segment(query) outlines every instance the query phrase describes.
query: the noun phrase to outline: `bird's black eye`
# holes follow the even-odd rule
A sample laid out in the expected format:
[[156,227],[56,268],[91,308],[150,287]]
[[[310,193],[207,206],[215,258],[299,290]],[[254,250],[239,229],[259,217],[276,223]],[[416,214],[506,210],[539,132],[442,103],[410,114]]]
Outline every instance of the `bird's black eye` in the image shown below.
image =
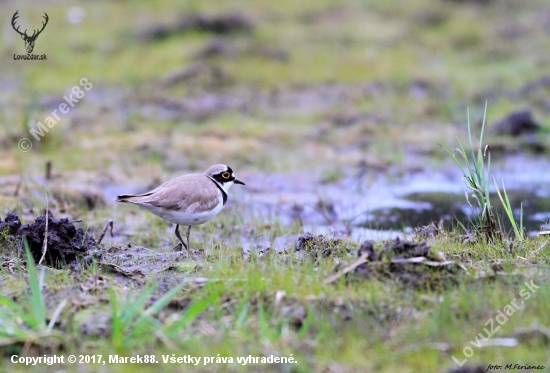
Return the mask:
[[231,175],[229,172],[225,172],[221,174],[222,178],[227,179],[229,179]]

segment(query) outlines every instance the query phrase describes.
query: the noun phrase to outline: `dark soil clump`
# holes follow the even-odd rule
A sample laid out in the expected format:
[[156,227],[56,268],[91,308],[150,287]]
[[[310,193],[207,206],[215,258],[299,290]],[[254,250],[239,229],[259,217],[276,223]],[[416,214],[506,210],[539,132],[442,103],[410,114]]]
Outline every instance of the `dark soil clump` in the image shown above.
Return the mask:
[[177,23],[169,25],[164,24],[160,24],[152,26],[141,33],[140,38],[146,41],[150,41],[161,40],[176,34],[194,31],[208,32],[219,35],[223,35],[238,32],[251,32],[254,26],[250,19],[242,14],[233,12],[229,13],[211,16],[202,14],[186,15],[181,17]]
[[394,256],[397,258],[403,258],[424,257],[428,257],[430,253],[430,247],[424,242],[420,242],[418,243],[410,241],[401,241],[398,237],[396,239],[390,242],[386,243],[383,249],[383,253],[390,254],[387,256]]
[[424,242],[415,242],[397,239],[387,243],[380,251],[376,251],[372,242],[368,241],[363,243],[357,253],[359,258],[365,257],[366,262],[356,267],[350,275],[350,279],[373,278],[386,279],[393,279],[403,284],[421,288],[434,289],[442,288],[449,284],[455,284],[459,267],[454,261],[448,261],[441,257],[432,253],[429,246]]
[[[75,265],[77,257],[85,253],[96,246],[96,242],[90,235],[86,234],[82,228],[75,226],[71,220],[64,218],[60,219],[56,219],[50,214],[48,214],[48,233],[47,250],[44,261],[46,266],[59,267],[66,265]],[[46,216],[39,216],[34,223],[30,223],[22,226],[18,216],[14,214],[8,214],[4,223],[0,223],[0,232],[7,227],[10,237],[10,239],[17,242],[19,247],[23,247],[23,240],[25,236],[35,262],[38,262],[42,256],[42,252],[46,229]]]
[[441,221],[438,223],[432,222],[429,224],[425,226],[419,227],[415,229],[417,236],[423,239],[434,238],[440,234],[441,234],[443,230],[442,229],[443,222]]
[[18,231],[21,227],[21,223],[18,216],[17,215],[12,213],[8,213],[6,216],[4,223],[0,217],[0,233],[4,232],[6,234],[11,237],[15,237],[16,236]]
[[342,244],[342,240],[330,236],[322,235],[314,235],[310,233],[305,233],[304,235],[299,235],[296,242],[295,251],[298,252],[307,252],[316,255],[320,254],[324,257],[328,257],[334,251]]
[[366,240],[368,241],[363,242],[358,251],[358,256],[361,257],[362,255],[366,255],[368,261],[372,262],[376,261],[378,256],[375,250],[374,249],[374,242],[372,241]]
[[516,111],[511,113],[506,117],[502,119],[495,124],[495,128],[498,134],[507,135],[515,137],[525,134],[529,134],[539,132],[541,128],[540,125],[533,120],[531,112],[524,110]]
[[248,32],[252,30],[253,26],[251,21],[243,15],[239,13],[229,13],[215,16],[200,15],[187,16],[182,18],[179,23],[179,30],[195,30],[214,33],[217,34],[225,34],[233,32]]

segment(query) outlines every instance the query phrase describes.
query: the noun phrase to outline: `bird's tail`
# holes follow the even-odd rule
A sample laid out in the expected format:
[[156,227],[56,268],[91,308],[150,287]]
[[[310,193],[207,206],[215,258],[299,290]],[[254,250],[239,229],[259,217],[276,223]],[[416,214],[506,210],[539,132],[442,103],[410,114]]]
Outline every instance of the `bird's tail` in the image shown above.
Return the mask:
[[140,196],[132,195],[120,195],[118,196],[117,197],[116,202],[130,203],[134,203],[137,196],[138,197]]

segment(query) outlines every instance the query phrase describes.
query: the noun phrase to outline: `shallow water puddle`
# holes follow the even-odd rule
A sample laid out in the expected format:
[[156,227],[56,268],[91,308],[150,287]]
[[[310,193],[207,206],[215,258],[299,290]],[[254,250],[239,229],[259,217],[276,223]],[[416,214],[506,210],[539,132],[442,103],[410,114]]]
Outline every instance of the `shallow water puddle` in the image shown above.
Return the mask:
[[[442,220],[446,225],[456,225],[458,220],[468,227],[471,214],[475,212],[475,200],[470,197],[471,206],[467,203],[462,176],[455,167],[442,170],[423,171],[392,178],[381,175],[367,175],[368,181],[352,177],[344,177],[332,183],[324,184],[306,174],[250,174],[246,176],[250,188],[234,193],[237,203],[251,210],[246,216],[270,222],[275,218],[283,225],[300,224],[305,231],[322,234],[333,232],[344,233],[357,240],[371,239],[380,240],[411,233],[417,227]],[[523,224],[532,236],[550,220],[550,171],[550,165],[544,160],[536,160],[515,156],[493,167],[492,172],[500,187],[503,180],[517,219],[523,202]],[[492,204],[497,207],[503,218],[505,226],[511,227],[503,211],[492,180],[490,191],[495,192]]]

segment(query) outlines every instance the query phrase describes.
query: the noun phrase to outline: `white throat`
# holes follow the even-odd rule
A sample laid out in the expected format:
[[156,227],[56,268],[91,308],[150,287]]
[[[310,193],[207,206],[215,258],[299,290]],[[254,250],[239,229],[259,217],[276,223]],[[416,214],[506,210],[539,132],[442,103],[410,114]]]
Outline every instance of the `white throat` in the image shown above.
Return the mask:
[[213,178],[209,176],[208,176],[211,180],[217,184],[221,189],[223,189],[227,195],[230,188],[234,183],[233,181],[229,181],[224,183],[221,183],[217,181]]

